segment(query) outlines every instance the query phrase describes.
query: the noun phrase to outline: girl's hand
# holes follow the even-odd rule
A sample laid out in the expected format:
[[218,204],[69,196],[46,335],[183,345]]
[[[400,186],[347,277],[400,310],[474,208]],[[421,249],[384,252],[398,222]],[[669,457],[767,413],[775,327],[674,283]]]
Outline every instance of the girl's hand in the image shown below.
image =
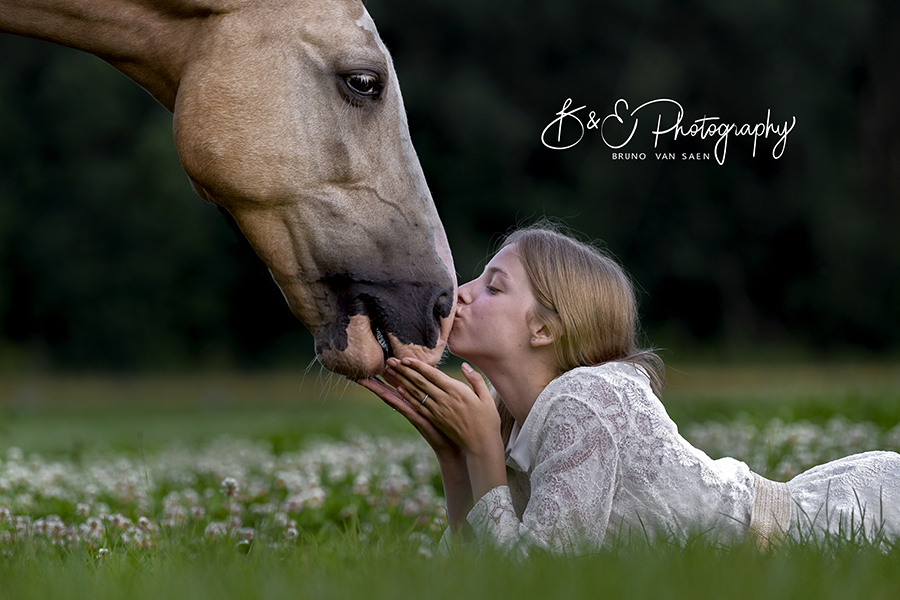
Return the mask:
[[[422,415],[399,394],[397,389],[375,378],[356,380],[361,385],[371,391],[402,415],[414,426],[434,451],[439,460],[446,459],[457,459],[462,458],[462,450],[443,433]],[[386,374],[388,381],[395,386],[399,383]]]
[[500,441],[500,417],[487,385],[481,375],[464,362],[462,369],[463,374],[469,385],[447,375],[438,369],[416,359],[408,358],[401,360],[390,358],[384,375],[395,382],[397,392],[403,400],[421,416],[434,425],[467,454],[481,454],[496,450],[497,444],[503,445]]
[[402,414],[419,432],[434,451],[440,464],[448,513],[450,528],[455,532],[467,530],[466,516],[473,506],[472,488],[465,455],[462,449],[429,421],[401,396],[398,380],[387,371],[385,374],[388,384],[374,378],[359,380],[358,383],[376,394],[386,403]]

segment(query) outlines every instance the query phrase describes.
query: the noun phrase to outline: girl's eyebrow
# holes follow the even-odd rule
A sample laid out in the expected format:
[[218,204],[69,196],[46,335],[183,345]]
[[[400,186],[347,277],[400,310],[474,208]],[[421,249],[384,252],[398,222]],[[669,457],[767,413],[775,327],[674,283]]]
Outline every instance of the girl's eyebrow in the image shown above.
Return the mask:
[[496,274],[504,277],[509,278],[508,273],[502,269],[498,267],[489,267],[486,272],[487,274],[492,275]]

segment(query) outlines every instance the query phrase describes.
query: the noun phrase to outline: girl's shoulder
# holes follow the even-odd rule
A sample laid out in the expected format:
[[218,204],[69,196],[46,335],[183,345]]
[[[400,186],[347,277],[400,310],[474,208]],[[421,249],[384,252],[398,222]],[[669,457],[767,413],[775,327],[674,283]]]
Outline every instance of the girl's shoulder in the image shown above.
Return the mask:
[[634,403],[637,398],[653,394],[649,384],[649,379],[642,369],[630,363],[610,362],[599,365],[575,368],[554,379],[544,390],[532,410],[543,416],[563,406],[580,405],[593,412],[599,411],[605,413]]
[[551,382],[545,390],[554,395],[569,393],[580,390],[590,390],[598,388],[631,389],[636,387],[652,392],[647,374],[642,367],[629,363],[613,361],[598,365],[578,367],[566,372]]
[[533,406],[524,427],[529,433],[529,447],[533,455],[548,435],[560,427],[572,435],[578,431],[596,430],[600,426],[613,433],[615,439],[627,434],[634,423],[638,412],[645,412],[645,406],[654,399],[646,374],[630,363],[610,362],[601,365],[575,368],[554,379],[544,390]]

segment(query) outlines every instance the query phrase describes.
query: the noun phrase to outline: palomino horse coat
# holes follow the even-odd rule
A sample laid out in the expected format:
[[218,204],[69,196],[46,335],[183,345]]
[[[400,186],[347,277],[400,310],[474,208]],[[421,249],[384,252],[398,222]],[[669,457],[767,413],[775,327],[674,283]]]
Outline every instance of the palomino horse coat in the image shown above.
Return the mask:
[[294,314],[314,333],[318,358],[326,368],[354,378],[380,373],[386,355],[414,356],[435,364],[440,357],[450,329],[455,298],[455,276],[449,247],[409,136],[400,90],[392,61],[360,0],[0,0],[0,30],[54,42],[95,54],[141,85],[174,114],[174,137],[181,161],[197,194],[229,211],[281,288]]

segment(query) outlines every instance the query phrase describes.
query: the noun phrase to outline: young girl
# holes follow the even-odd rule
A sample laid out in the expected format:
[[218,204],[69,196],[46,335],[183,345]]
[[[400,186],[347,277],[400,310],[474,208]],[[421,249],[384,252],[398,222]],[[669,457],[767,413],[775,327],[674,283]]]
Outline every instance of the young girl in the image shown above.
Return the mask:
[[785,484],[765,480],[735,458],[712,459],[683,439],[658,398],[664,381],[662,361],[653,353],[636,349],[637,316],[633,288],[621,267],[596,249],[547,228],[528,228],[510,235],[479,278],[459,288],[457,311],[449,341],[450,351],[480,368],[494,390],[466,363],[462,368],[467,385],[418,360],[390,358],[384,376],[391,386],[373,378],[359,382],[405,416],[417,429],[436,453],[442,472],[451,531],[506,547],[538,547],[558,551],[591,551],[625,535],[648,541],[670,535],[682,541],[699,532],[729,543],[749,537],[762,547],[786,534],[803,539],[811,535],[900,537],[900,454],[875,451],[849,457],[809,470]]

